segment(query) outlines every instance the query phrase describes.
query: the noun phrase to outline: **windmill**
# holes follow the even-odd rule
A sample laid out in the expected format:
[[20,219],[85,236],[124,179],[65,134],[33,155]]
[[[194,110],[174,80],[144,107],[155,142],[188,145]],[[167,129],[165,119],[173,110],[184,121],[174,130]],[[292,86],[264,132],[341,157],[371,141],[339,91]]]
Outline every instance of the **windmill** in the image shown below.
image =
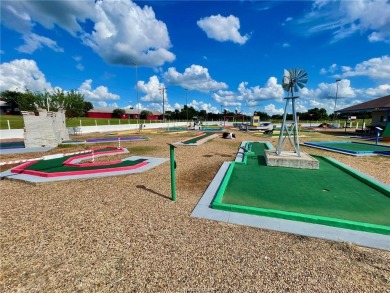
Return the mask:
[[[299,158],[300,156],[299,142],[297,118],[295,106],[295,101],[299,96],[294,96],[294,92],[296,92],[305,87],[308,80],[308,75],[306,71],[302,69],[291,69],[289,70],[284,70],[284,75],[282,79],[282,86],[284,90],[288,92],[288,96],[285,99],[286,101],[282,125],[280,133],[277,151],[277,155],[281,155],[285,138],[288,137],[289,140],[294,148],[296,154]],[[287,108],[290,102],[291,101],[292,105],[293,119],[294,119],[293,123],[289,129],[286,124]],[[293,133],[293,139],[291,138]]]

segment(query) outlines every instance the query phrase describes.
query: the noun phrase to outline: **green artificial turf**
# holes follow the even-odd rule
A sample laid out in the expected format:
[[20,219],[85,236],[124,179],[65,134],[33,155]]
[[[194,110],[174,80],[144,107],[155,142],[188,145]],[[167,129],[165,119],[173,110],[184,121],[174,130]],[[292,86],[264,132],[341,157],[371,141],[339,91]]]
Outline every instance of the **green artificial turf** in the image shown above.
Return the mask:
[[[74,166],[64,166],[63,163],[70,158],[75,156],[73,155],[71,156],[67,156],[45,160],[40,160],[29,166],[24,169],[28,170],[39,171],[49,173],[61,172],[93,170],[99,169],[116,168],[118,167],[133,166],[147,160],[145,159],[139,159],[134,161],[126,160],[116,164],[107,165],[89,166],[82,166],[78,167]],[[112,151],[112,148],[101,148],[98,152]]]
[[357,151],[355,152],[362,151],[390,151],[390,148],[386,146],[377,145],[373,144],[360,143],[348,142],[332,142],[328,143],[326,142],[322,142],[320,143],[316,143],[316,145],[323,146],[331,148],[335,148],[350,151]]
[[[368,231],[377,231],[374,229],[355,226],[343,225],[349,221],[382,226],[379,233],[390,234],[390,197],[386,196],[390,193],[388,189],[373,188],[373,184],[368,184],[340,168],[324,157],[315,157],[319,162],[320,169],[316,170],[310,169],[297,169],[281,167],[267,167],[264,156],[265,143],[253,143],[251,149],[256,155],[247,157],[247,164],[234,164],[228,181],[225,185],[222,198],[217,197],[214,201],[213,207],[226,210],[233,210],[246,213],[264,215],[273,214],[273,211],[283,211],[270,216],[313,222],[313,219],[308,219],[305,215],[336,220],[331,222],[343,222],[330,224],[336,226]],[[329,223],[324,220],[317,223]]]
[[212,135],[216,133],[212,132],[205,132],[205,133],[201,135],[196,137],[182,142],[184,144],[192,144],[196,143],[200,140]]

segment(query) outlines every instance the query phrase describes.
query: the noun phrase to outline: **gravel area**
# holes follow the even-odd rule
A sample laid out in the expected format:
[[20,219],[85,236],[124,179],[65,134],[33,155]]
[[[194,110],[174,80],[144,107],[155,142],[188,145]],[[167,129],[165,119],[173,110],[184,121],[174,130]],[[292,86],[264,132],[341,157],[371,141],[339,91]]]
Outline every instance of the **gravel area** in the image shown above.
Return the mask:
[[[179,146],[175,149],[177,201],[171,202],[169,161],[144,173],[112,177],[43,183],[35,185],[16,180],[0,180],[0,291],[5,292],[286,292],[390,292],[390,252],[273,231],[235,225],[189,217],[192,211],[223,162],[233,160],[240,142],[244,140],[269,140],[277,147],[277,137],[266,137],[235,131],[237,140],[227,140],[219,137],[198,146]],[[389,157],[355,157],[301,146],[301,151],[332,157],[386,184],[390,184]],[[169,158],[169,144],[192,137],[194,133],[141,133],[149,137],[150,141],[121,142],[121,146],[129,149],[131,155],[140,155]],[[24,159],[62,152],[68,153],[87,149],[93,145],[73,145],[45,153],[1,155],[0,161]],[[331,134],[306,134],[301,140],[332,140],[339,139]],[[76,136],[76,140],[104,135]],[[1,166],[2,172],[13,165]]]

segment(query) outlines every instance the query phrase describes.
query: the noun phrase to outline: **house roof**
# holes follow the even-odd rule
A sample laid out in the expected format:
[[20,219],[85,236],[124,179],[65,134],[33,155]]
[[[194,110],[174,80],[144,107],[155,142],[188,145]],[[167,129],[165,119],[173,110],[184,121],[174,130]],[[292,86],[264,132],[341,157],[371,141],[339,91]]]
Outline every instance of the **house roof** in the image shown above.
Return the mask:
[[359,112],[368,112],[384,110],[390,110],[390,95],[388,95],[383,97],[372,100],[365,102],[352,106],[342,109],[335,111],[338,113]]

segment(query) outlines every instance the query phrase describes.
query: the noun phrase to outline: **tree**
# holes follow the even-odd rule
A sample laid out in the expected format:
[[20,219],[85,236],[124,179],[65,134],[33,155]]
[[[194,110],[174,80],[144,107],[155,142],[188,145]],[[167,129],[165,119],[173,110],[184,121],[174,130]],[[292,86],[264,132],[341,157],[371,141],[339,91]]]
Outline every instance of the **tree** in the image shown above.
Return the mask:
[[58,109],[52,105],[50,97],[50,95],[46,90],[43,92],[35,92],[34,94],[36,101],[35,100],[36,105],[40,108],[49,110],[53,111],[57,111]]
[[321,109],[317,108],[313,108],[315,109],[310,109],[307,111],[307,115],[310,117],[309,120],[324,120],[328,119],[328,115],[326,109],[322,108]]
[[206,120],[207,118],[207,114],[206,110],[200,110],[199,113],[198,117],[203,119],[201,120]]
[[19,102],[21,99],[23,94],[19,92],[15,91],[7,91],[9,90],[1,92],[1,96],[10,108],[10,113],[13,114],[19,114],[20,112],[19,106]]
[[118,119],[123,118],[121,117],[125,114],[125,110],[123,109],[116,108],[118,109],[114,109],[113,112],[113,117],[116,118],[120,118]]
[[83,110],[84,116],[87,116],[87,112],[93,109],[94,107],[92,103],[88,101],[84,101]]
[[140,118],[143,119],[147,119],[147,116],[150,116],[154,114],[150,111],[146,110],[142,110],[140,113]]
[[[50,95],[50,104],[52,108],[58,110],[58,108],[65,108],[65,94],[63,90],[58,88],[56,88]],[[66,115],[67,117],[67,112]]]
[[260,120],[265,121],[265,120],[269,120],[270,117],[266,112],[256,111],[255,110],[254,115],[256,112],[259,117],[260,115]]
[[62,103],[63,107],[66,111],[66,117],[69,118],[78,117],[82,117],[84,113],[83,111],[84,103],[84,98],[82,94],[74,90],[70,90],[72,91],[66,93],[64,102]]
[[36,111],[40,104],[41,104],[39,95],[30,91],[31,90],[26,89],[26,90],[21,96],[21,97],[18,102],[18,106],[21,112],[22,111]]

